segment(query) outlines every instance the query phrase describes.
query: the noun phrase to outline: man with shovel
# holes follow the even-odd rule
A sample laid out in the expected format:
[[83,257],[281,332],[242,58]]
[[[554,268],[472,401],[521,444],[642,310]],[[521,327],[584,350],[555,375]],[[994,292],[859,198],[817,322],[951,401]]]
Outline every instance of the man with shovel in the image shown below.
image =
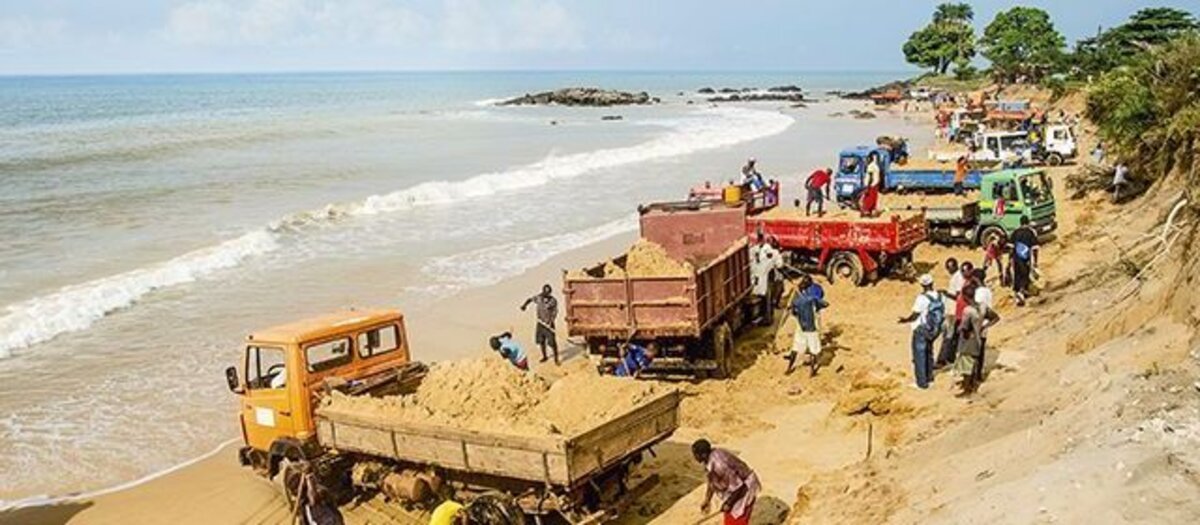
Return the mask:
[[710,442],[704,439],[699,439],[692,444],[693,458],[706,469],[707,484],[704,501],[701,506],[701,512],[707,515],[710,511],[713,495],[719,495],[721,499],[720,511],[724,516],[723,525],[749,525],[756,498],[761,486],[757,475],[745,462],[727,450],[713,447]]
[[535,331],[535,342],[540,347],[542,354],[541,362],[546,362],[549,358],[547,352],[547,346],[553,350],[555,365],[560,364],[559,353],[556,340],[555,323],[558,311],[558,304],[552,293],[551,284],[544,284],[541,293],[528,298],[520,307],[523,312],[531,302],[536,304],[537,324]]

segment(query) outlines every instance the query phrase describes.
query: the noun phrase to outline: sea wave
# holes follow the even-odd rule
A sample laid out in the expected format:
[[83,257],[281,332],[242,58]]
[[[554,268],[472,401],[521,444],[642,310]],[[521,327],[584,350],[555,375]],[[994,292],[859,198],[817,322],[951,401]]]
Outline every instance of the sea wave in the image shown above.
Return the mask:
[[217,245],[194,251],[156,265],[60,289],[56,292],[9,305],[4,316],[0,318],[0,358],[9,357],[12,351],[48,340],[60,334],[83,329],[112,312],[129,306],[151,291],[194,281],[217,271],[236,266],[248,258],[274,250],[279,246],[274,232],[259,229]]
[[[725,147],[781,133],[793,124],[794,118],[777,112],[737,108],[712,108],[697,111],[683,118],[663,122],[668,131],[648,141],[635,145],[546,158],[531,165],[482,174],[461,181],[431,181],[390,193],[369,196],[361,201],[337,204],[285,216],[263,228],[212,247],[191,252],[157,265],[63,288],[53,293],[8,306],[6,314],[0,318],[0,358],[9,357],[12,351],[49,340],[60,334],[85,329],[111,312],[131,306],[151,291],[194,281],[220,270],[235,267],[250,258],[276,250],[284,235],[302,235],[306,230],[333,226],[345,220],[407,210],[423,206],[448,205],[545,185],[557,180],[574,178],[599,170],[688,155],[700,151]],[[551,244],[572,242],[572,237],[551,240]]]
[[635,214],[585,229],[532,239],[491,246],[466,252],[432,259],[422,267],[422,272],[432,277],[436,284],[430,286],[442,291],[490,285],[509,277],[515,276],[544,263],[557,255],[617,236],[635,230],[639,221]]

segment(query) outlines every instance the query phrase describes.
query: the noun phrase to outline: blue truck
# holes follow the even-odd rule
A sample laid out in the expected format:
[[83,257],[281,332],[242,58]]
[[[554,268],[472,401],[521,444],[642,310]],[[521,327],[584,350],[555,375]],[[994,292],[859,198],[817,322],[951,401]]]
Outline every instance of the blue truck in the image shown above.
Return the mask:
[[[867,166],[871,163],[878,163],[881,175],[881,191],[903,191],[925,192],[948,191],[953,189],[954,164],[924,161],[909,161],[902,164],[894,162],[892,149],[881,146],[859,146],[843,150],[839,155],[838,166],[833,183],[838,203],[844,206],[853,203],[867,184]],[[963,185],[968,189],[979,189],[983,175],[996,170],[999,166],[988,168],[973,166],[968,173]]]

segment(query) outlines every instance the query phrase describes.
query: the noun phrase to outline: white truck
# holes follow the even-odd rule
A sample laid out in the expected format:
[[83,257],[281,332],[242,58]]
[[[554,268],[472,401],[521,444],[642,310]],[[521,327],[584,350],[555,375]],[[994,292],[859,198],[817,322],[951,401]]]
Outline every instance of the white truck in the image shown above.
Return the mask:
[[1047,125],[1043,134],[1041,132],[1036,148],[1030,143],[1029,131],[981,131],[974,134],[972,140],[975,146],[974,151],[966,151],[959,149],[930,151],[930,158],[941,162],[952,161],[965,153],[971,161],[987,163],[992,162],[1010,165],[1042,163],[1052,166],[1059,166],[1077,157],[1078,149],[1075,135],[1069,126],[1061,124]]

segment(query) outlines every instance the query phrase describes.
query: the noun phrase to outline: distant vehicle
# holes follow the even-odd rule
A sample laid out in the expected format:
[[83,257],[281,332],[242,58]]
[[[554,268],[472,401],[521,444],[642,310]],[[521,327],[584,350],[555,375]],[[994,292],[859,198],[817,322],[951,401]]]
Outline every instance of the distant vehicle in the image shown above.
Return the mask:
[[[843,150],[839,155],[838,167],[833,180],[837,203],[844,207],[852,204],[867,186],[867,165],[872,162],[879,162],[882,180],[880,190],[885,191],[944,191],[952,189],[955,166],[950,163],[928,163],[908,162],[903,165],[894,162],[892,150],[878,146],[860,146]],[[973,165],[964,183],[966,189],[978,189],[983,174],[995,168]]]
[[1002,170],[986,174],[982,179],[982,187],[977,200],[965,201],[961,204],[925,206],[916,196],[905,205],[906,197],[890,197],[890,203],[902,202],[901,206],[885,209],[923,210],[927,223],[930,240],[943,244],[969,243],[982,245],[995,238],[1007,238],[1020,224],[1021,217],[1027,217],[1031,225],[1039,235],[1047,235],[1057,230],[1056,205],[1052,182],[1043,169],[1036,168]]
[[[1026,131],[988,131],[975,133],[971,140],[977,149],[967,154],[971,161],[999,163],[1014,166],[1037,163],[1042,163],[1052,166],[1059,166],[1078,157],[1078,147],[1074,133],[1069,126],[1062,124],[1045,126],[1044,132],[1039,132],[1038,144],[1030,143],[1030,133]],[[952,161],[961,153],[932,151],[929,158],[940,161]]]

